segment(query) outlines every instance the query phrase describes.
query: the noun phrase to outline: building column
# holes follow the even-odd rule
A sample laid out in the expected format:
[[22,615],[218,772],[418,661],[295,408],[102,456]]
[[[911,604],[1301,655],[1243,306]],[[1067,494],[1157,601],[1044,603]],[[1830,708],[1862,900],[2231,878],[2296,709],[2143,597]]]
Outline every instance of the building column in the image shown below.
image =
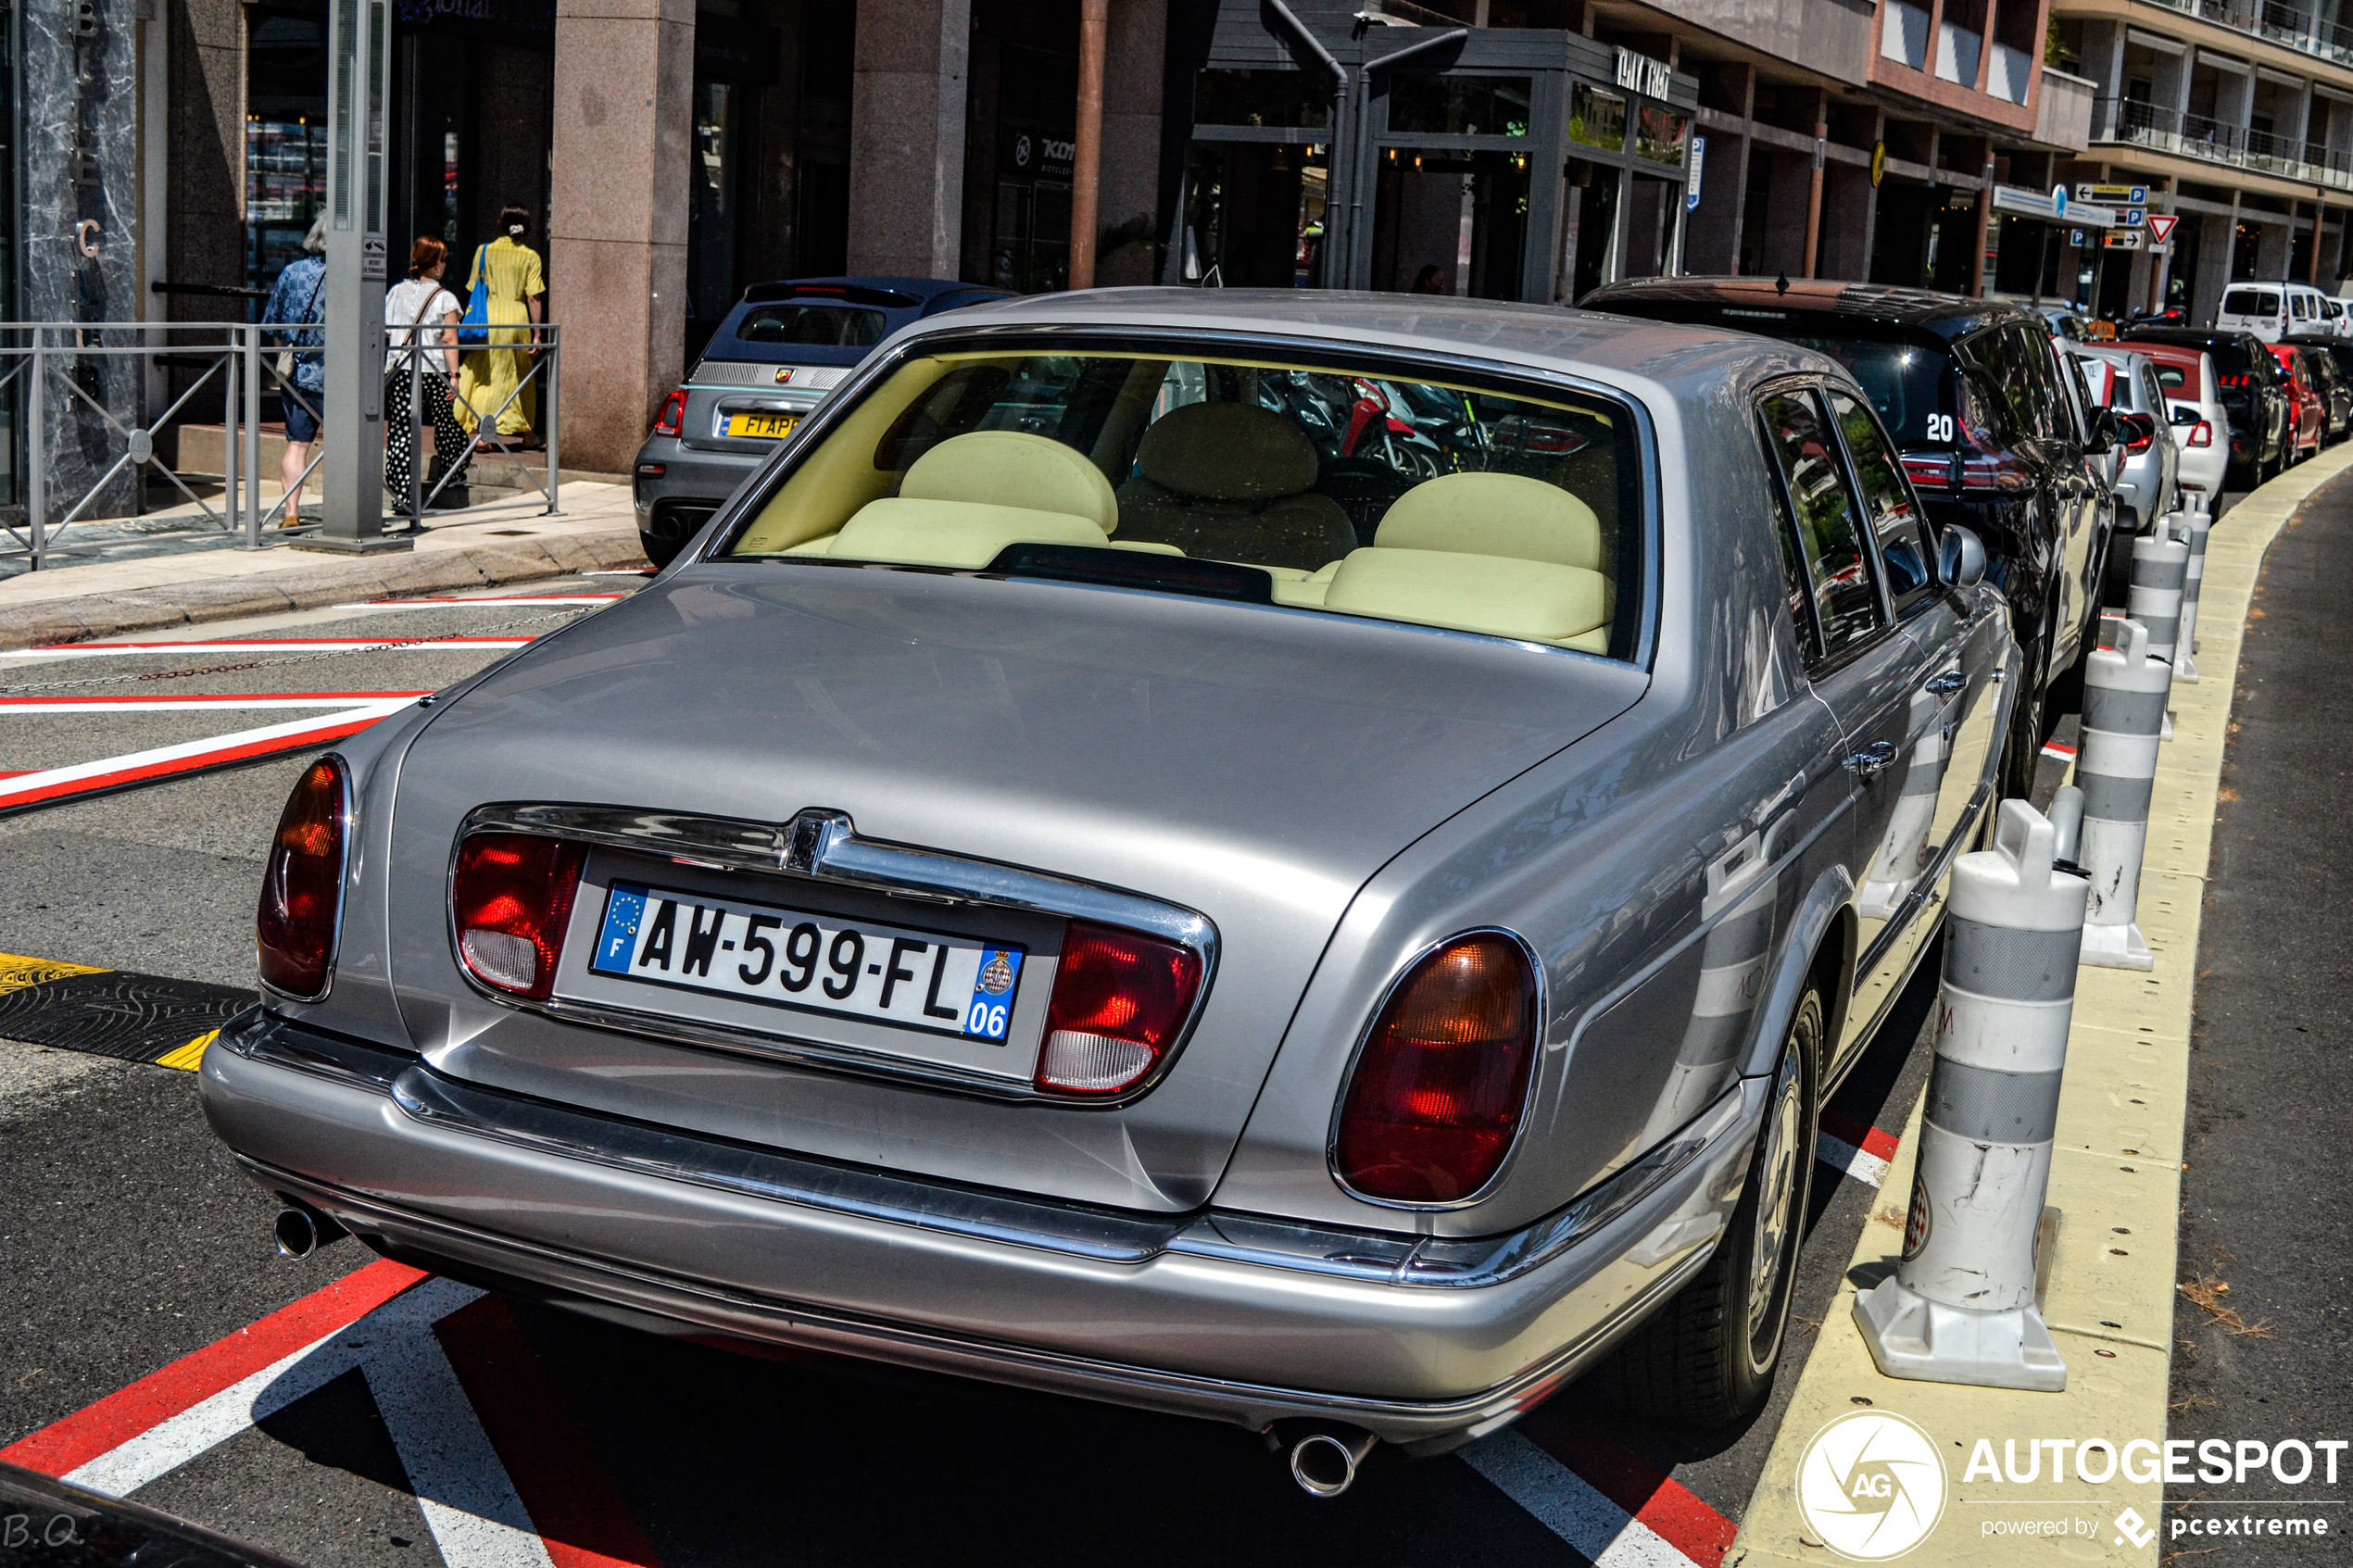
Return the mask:
[[557,0],[549,252],[549,319],[561,325],[560,405],[563,456],[573,466],[595,471],[625,473],[661,402],[683,377],[695,19],[694,0]]
[[2184,219],[2184,222],[2196,221],[2202,226],[2196,275],[2191,282],[2187,308],[2190,321],[2206,325],[2212,321],[2230,277],[2232,250],[2234,243],[2234,222],[2232,217],[2209,214],[2200,217]]
[[1699,207],[1688,216],[1684,245],[1684,270],[1696,275],[1736,272],[1752,142],[1747,128],[1753,124],[1755,70],[1752,66],[1733,64],[1702,69],[1721,73],[1718,83],[1743,128],[1737,132],[1719,129],[1705,132],[1707,142]]
[[1101,286],[1145,285],[1156,281],[1159,270],[1156,246],[1160,185],[1162,103],[1167,10],[1158,0],[1111,0],[1106,53],[1100,207],[1101,241],[1109,247],[1101,261],[1097,280]]
[[945,279],[958,276],[961,258],[966,83],[970,45],[970,0],[859,0],[851,111],[849,272]]

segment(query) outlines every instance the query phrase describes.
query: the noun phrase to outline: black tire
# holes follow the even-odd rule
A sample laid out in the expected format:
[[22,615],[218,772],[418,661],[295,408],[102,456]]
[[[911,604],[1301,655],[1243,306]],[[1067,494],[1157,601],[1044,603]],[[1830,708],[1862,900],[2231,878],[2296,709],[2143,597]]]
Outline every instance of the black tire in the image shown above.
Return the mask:
[[1798,1256],[1808,1210],[1817,1136],[1825,1013],[1818,992],[1809,991],[1800,1002],[1777,1060],[1766,1118],[1740,1200],[1715,1253],[1700,1272],[1604,1362],[1594,1376],[1604,1394],[1686,1430],[1719,1429],[1742,1422],[1764,1407],[1784,1346]]
[[641,549],[648,559],[657,569],[666,568],[683,548],[686,541],[683,539],[666,539],[651,533],[640,530]]

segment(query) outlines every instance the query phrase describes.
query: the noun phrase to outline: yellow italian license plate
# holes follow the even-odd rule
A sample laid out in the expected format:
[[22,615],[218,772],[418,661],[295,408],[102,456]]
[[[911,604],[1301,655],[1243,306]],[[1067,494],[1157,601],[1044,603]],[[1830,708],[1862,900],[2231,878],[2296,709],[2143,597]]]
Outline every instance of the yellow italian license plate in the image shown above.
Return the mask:
[[780,439],[790,433],[799,420],[800,415],[736,412],[729,416],[726,433],[730,438]]

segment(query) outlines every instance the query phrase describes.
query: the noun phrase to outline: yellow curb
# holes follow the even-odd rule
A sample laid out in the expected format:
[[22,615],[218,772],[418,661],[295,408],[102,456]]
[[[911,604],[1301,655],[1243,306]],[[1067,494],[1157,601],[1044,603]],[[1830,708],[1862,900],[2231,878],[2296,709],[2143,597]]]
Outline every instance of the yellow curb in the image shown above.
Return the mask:
[[[2304,501],[2353,463],[2349,443],[2263,486],[2222,517],[2210,535],[2200,605],[2199,683],[2173,687],[2174,739],[2162,748],[2141,891],[2139,922],[2158,960],[2154,972],[2081,969],[2047,1203],[2061,1211],[2043,1306],[2070,1375],[2063,1394],[2035,1394],[1890,1379],[1880,1374],[1853,1320],[1854,1296],[1891,1272],[1898,1251],[1917,1148],[1918,1104],[1811,1357],[1805,1365],[1724,1567],[1784,1562],[1830,1568],[1839,1561],[1809,1534],[1796,1507],[1794,1479],[1804,1449],[1823,1424],[1865,1404],[1911,1419],[1930,1434],[1948,1461],[1948,1504],[1935,1529],[1905,1561],[1918,1564],[2008,1564],[2045,1548],[2070,1562],[2152,1566],[2159,1558],[2159,1536],[2133,1546],[2117,1522],[2128,1507],[2149,1527],[2159,1524],[2163,1487],[2158,1481],[2052,1482],[2047,1462],[2033,1483],[1963,1479],[1979,1438],[1998,1455],[2031,1439],[2165,1438],[2181,1184],[2197,940],[2239,651],[2266,549]],[[2028,1539],[1985,1533],[1991,1523],[2072,1519],[2075,1533]]]

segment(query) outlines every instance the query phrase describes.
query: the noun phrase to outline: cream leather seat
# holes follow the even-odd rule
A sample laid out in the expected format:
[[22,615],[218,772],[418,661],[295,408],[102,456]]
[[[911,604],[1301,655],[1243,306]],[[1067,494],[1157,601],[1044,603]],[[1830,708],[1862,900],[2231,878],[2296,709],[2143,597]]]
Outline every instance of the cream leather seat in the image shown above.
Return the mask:
[[836,534],[795,548],[795,553],[965,568],[984,567],[1009,545],[1028,542],[1106,546],[1119,521],[1119,505],[1107,479],[1084,454],[1046,437],[1019,432],[984,431],[953,437],[932,447],[907,470],[897,496],[868,502]]
[[1137,450],[1135,473],[1116,494],[1127,539],[1173,545],[1190,556],[1315,571],[1354,549],[1358,539],[1345,511],[1328,497],[1313,493],[1319,468],[1315,446],[1290,419],[1252,405],[1200,402],[1173,409],[1149,426]]
[[[1380,523],[1374,546],[1351,552],[1325,580],[1319,601],[1326,608],[1544,642],[1592,652],[1606,652],[1612,585],[1600,571],[1603,541],[1595,512],[1579,498],[1544,482],[1509,474],[1475,473],[1442,476],[1416,486],[1392,505]],[[1309,603],[1313,580],[1279,595],[1286,602]]]

